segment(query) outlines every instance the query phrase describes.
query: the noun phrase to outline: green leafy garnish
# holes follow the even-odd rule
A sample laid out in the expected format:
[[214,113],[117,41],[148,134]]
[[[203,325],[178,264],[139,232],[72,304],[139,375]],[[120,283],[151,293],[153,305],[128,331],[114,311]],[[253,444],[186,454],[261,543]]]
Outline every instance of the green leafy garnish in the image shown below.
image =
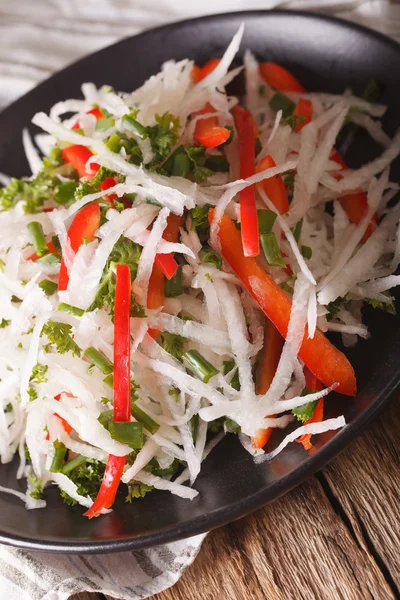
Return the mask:
[[161,340],[161,344],[164,350],[179,360],[182,360],[182,356],[184,352],[184,345],[187,341],[187,339],[179,335],[166,332],[162,332],[160,335]]
[[10,325],[11,321],[9,320],[7,320],[3,318],[2,319],[0,323],[0,329],[3,329]]
[[328,315],[327,313],[326,317],[328,321],[332,321],[337,315],[340,311],[342,307],[347,301],[347,297],[340,297],[340,296],[331,302],[327,304]]
[[162,469],[157,459],[155,457],[149,461],[144,470],[149,472],[156,476],[161,477],[166,477],[172,475],[176,473],[179,467],[179,460],[175,458],[168,467]]
[[211,207],[210,203],[203,206],[197,206],[190,210],[192,221],[192,229],[199,229],[207,231],[210,227],[208,219],[208,214]]
[[63,354],[71,351],[74,356],[80,356],[81,352],[80,348],[72,338],[71,334],[72,326],[68,324],[54,321],[51,318],[43,327],[41,334],[41,336],[46,335],[51,345],[55,345],[58,353]]
[[132,482],[128,483],[128,494],[126,497],[125,501],[131,503],[134,499],[143,498],[147,493],[152,491],[154,487],[140,482],[136,482],[132,481]]
[[[68,477],[74,482],[77,487],[77,493],[83,496],[90,496],[94,500],[99,490],[103,477],[105,469],[105,465],[99,461],[87,458],[85,462],[68,473]],[[77,502],[66,493],[67,492],[60,491],[62,497],[65,503],[73,507]]]
[[30,485],[31,490],[30,495],[33,498],[37,500],[43,499],[43,483],[41,479],[36,476],[32,473],[28,473],[27,477]]
[[33,367],[32,373],[30,379],[30,381],[37,384],[44,383],[48,381],[48,379],[46,375],[48,370],[48,366],[38,363]]

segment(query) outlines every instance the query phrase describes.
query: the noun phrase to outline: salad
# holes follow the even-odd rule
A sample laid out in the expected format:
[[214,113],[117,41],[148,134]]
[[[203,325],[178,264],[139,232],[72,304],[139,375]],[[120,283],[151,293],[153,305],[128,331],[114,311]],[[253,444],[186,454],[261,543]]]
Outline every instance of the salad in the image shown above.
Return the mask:
[[[355,373],[345,354],[330,341],[325,333],[339,332],[346,347],[369,335],[361,316],[364,303],[394,313],[392,290],[400,281],[395,273],[400,261],[399,208],[394,201],[399,186],[389,180],[389,165],[400,152],[400,134],[390,140],[379,122],[386,108],[378,103],[379,87],[371,81],[362,97],[309,92],[283,67],[270,62],[260,63],[246,50],[243,67],[229,69],[242,38],[242,26],[223,55],[199,67],[190,60],[165,62],[160,72],[131,93],[120,93],[107,86],[82,85],[83,99],[67,99],[34,116],[33,123],[44,130],[32,139],[26,129],[22,138],[33,176],[15,180],[1,174],[0,283],[1,304],[0,341],[0,452],[2,464],[19,457],[18,479],[26,479],[26,492],[1,487],[0,491],[20,496],[28,509],[45,507],[46,486],[56,484],[65,503],[82,505],[90,519],[111,509],[118,489],[124,488],[128,503],[158,488],[191,500],[198,494],[194,485],[204,459],[227,432],[235,434],[257,463],[271,459],[290,443],[300,443],[311,452],[317,434],[345,427],[344,417],[324,418],[326,397],[332,390],[353,397],[357,391]],[[383,148],[378,158],[356,170],[349,168],[343,158],[356,128],[363,128]],[[243,99],[227,95],[226,86],[244,69],[246,88]],[[279,444],[269,439],[275,428],[283,429]]]

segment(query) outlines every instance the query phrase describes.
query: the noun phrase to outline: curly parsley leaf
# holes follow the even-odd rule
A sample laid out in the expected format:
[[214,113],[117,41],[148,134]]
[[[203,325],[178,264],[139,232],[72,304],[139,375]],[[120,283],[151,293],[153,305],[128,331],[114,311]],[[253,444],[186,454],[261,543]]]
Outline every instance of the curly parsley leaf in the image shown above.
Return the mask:
[[179,335],[166,332],[160,333],[161,340],[161,344],[164,350],[179,360],[182,360],[182,356],[184,352],[184,345],[187,339]]
[[148,485],[140,482],[133,482],[128,483],[128,494],[126,497],[125,501],[131,503],[135,499],[141,498],[145,497],[145,495],[153,490],[153,486]]
[[340,296],[328,304],[327,307],[328,313],[326,317],[328,321],[332,321],[337,315],[340,311],[342,307],[347,301],[347,297],[340,297]]
[[27,476],[30,488],[30,496],[35,499],[38,500],[43,499],[43,483],[41,479],[36,476],[32,473],[28,473],[28,475]]
[[[92,459],[87,459],[85,463],[77,467],[68,473],[68,477],[74,482],[77,487],[78,494],[85,496],[90,496],[94,500],[99,490],[103,477],[105,469],[105,465],[99,461]],[[62,497],[65,503],[73,507],[77,502],[66,493],[67,492],[60,491]]]
[[51,318],[43,327],[41,334],[41,336],[46,335],[51,345],[55,345],[58,353],[63,354],[71,351],[74,356],[80,356],[81,352],[80,348],[72,338],[71,334],[72,326],[68,324],[54,321]]

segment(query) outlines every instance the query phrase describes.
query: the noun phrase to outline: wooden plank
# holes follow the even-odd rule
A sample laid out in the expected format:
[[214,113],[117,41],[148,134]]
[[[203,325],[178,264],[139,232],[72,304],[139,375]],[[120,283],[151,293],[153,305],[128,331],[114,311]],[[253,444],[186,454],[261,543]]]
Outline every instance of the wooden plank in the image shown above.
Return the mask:
[[[400,397],[373,426],[370,430],[318,475],[280,499],[248,517],[211,533],[206,539],[197,559],[174,587],[153,597],[152,600],[363,600],[394,600],[398,591],[400,569],[398,551],[400,544],[400,518],[398,502],[399,472],[400,425],[398,413],[400,406]],[[100,600],[97,594],[74,596],[74,600]]]

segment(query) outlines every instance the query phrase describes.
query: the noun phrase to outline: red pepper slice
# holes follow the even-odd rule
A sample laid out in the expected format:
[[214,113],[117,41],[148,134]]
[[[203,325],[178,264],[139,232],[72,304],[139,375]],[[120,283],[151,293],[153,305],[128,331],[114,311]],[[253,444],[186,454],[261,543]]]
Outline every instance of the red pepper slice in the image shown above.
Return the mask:
[[[116,268],[116,283],[114,329],[114,421],[121,422],[130,422],[130,309],[131,287],[130,271],[127,265],[118,264]],[[113,455],[109,455],[104,475],[100,489],[94,503],[84,515],[90,518],[98,516],[102,509],[108,509],[113,505],[123,471],[126,460],[126,456],[121,457]]]
[[100,169],[100,165],[93,163],[90,168],[92,172],[86,171],[86,164],[89,159],[94,154],[85,146],[76,144],[67,147],[62,150],[62,156],[66,164],[67,163],[71,163],[73,167],[78,173],[80,177],[85,177],[88,179],[92,179],[97,171]]
[[313,113],[313,108],[311,100],[302,99],[302,97],[298,102],[293,112],[293,116],[302,117],[302,121],[296,120],[294,128],[297,133],[306,125],[311,122]]
[[[102,191],[105,191],[110,188],[115,186],[117,183],[116,179],[113,177],[107,177],[100,183],[100,187]],[[111,203],[112,203],[118,198],[117,194],[116,195],[115,193],[104,196],[105,199]]]
[[[287,191],[283,181],[282,176],[279,174],[262,181],[262,186],[264,191],[281,215],[289,211],[289,205]],[[258,173],[264,170],[275,167],[276,163],[270,155],[266,155],[259,163],[256,168],[256,172]]]
[[[243,179],[250,177],[255,173],[255,147],[256,137],[254,129],[254,121],[250,113],[239,106],[235,106],[232,110],[239,141],[240,171],[240,177]],[[258,221],[256,205],[255,185],[246,188],[240,192],[240,209],[241,233],[244,255],[247,256],[257,256],[259,253],[259,240]]]
[[[265,271],[258,263],[256,259],[244,255],[240,241],[240,234],[233,222],[227,215],[223,215],[219,223],[219,230],[218,234],[223,256],[227,261],[266,315],[270,319],[282,336],[286,338],[291,309],[291,302],[286,294]],[[317,329],[313,339],[308,339],[308,333],[306,328],[302,344],[299,352],[299,356],[317,378],[327,386],[338,383],[337,391],[347,395],[356,395],[356,381],[354,371],[346,356],[341,352]],[[209,219],[212,223],[215,210],[209,209]]]
[[275,63],[269,62],[259,63],[259,70],[261,75],[268,84],[275,89],[284,92],[305,92],[305,89],[291,73],[283,67]]
[[[194,135],[195,141],[206,148],[214,148],[226,142],[230,136],[230,132],[227,128],[218,126],[218,117],[207,117],[209,118],[199,119],[196,123]],[[213,106],[209,103],[207,103],[204,108],[193,115],[194,117],[200,115],[212,112],[216,112]]]
[[[100,227],[100,207],[98,202],[93,202],[86,205],[76,214],[68,231],[68,237],[72,250],[76,253],[85,240],[93,241],[95,232]],[[66,290],[68,286],[69,278],[68,272],[63,258],[61,261],[58,285],[59,291]]]
[[[284,340],[274,325],[269,321],[265,328],[264,344],[260,361],[257,368],[256,379],[256,394],[265,394],[269,389],[276,372],[282,351]],[[251,439],[253,448],[263,448],[268,441],[273,431],[272,427],[264,429],[259,429],[256,434]]]
[[220,58],[212,58],[202,67],[195,65],[194,66],[191,72],[191,76],[192,80],[195,84],[202,80],[217,67],[221,60]]
[[[95,116],[97,121],[106,117],[104,115],[98,107],[96,107],[86,112],[86,114],[91,114]],[[78,120],[72,127],[71,129],[75,130],[76,129],[80,129],[80,123]]]

